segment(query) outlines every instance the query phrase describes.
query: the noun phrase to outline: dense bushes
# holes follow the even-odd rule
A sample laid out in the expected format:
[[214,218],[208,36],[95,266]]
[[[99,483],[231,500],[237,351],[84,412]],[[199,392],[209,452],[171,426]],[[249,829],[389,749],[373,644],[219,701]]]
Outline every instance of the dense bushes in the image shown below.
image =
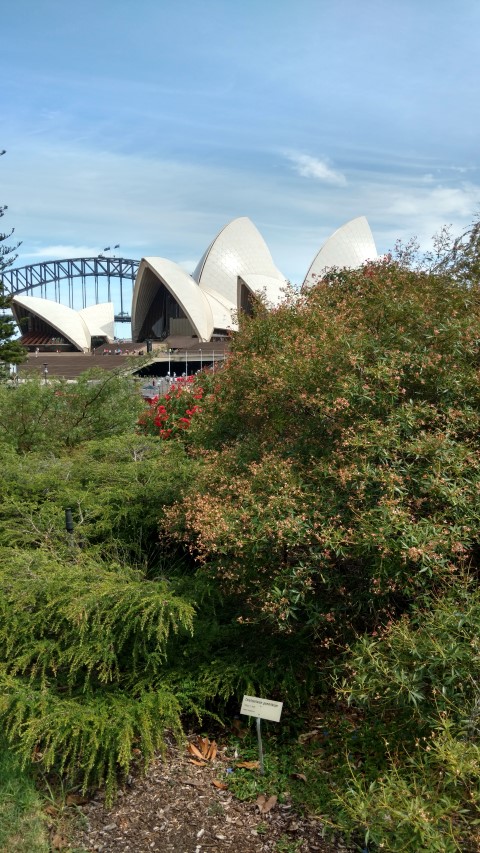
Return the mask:
[[[244,625],[269,627],[271,635],[310,639],[309,663],[317,662],[325,680],[337,672],[337,701],[349,697],[354,732],[341,728],[329,737],[336,760],[321,807],[322,815],[370,849],[445,851],[478,849],[475,826],[480,819],[477,656],[478,606],[479,383],[480,300],[478,286],[457,273],[415,272],[388,259],[355,272],[337,272],[309,292],[269,313],[260,306],[234,341],[232,358],[190,426],[189,443],[202,462],[197,480],[165,514],[165,528],[192,551],[200,575],[237,602],[238,618]],[[309,771],[325,774],[323,757]],[[464,586],[464,571],[471,573],[471,587]]]
[[[115,788],[118,770],[126,771],[135,755],[145,763],[163,743],[165,728],[180,734],[182,705],[163,682],[169,634],[192,636],[194,604],[176,594],[167,577],[181,560],[181,554],[166,553],[158,539],[157,522],[164,505],[175,500],[187,479],[194,476],[195,465],[188,463],[181,445],[160,446],[157,441],[133,432],[139,407],[131,381],[111,376],[93,385],[86,381],[75,386],[29,384],[2,392],[3,417],[9,426],[1,453],[3,484],[0,500],[0,713],[9,739],[25,760],[32,759],[47,769],[54,767],[85,786],[106,782],[109,797]],[[65,506],[73,508],[74,534],[68,537],[65,527]],[[84,441],[72,440],[77,428],[83,432]],[[16,424],[14,407],[20,404],[20,419]],[[35,450],[26,450],[35,436]]]
[[376,773],[365,767],[366,754],[359,751],[351,761],[351,777],[344,790],[337,792],[338,819],[346,830],[362,826],[367,840],[391,851],[435,851],[478,850],[476,828],[480,823],[480,791],[478,785],[480,773],[480,685],[478,678],[480,659],[480,593],[476,582],[459,579],[441,598],[415,607],[409,618],[405,615],[380,636],[360,638],[348,654],[339,693],[347,697],[351,706],[361,712],[361,729],[375,728],[375,735],[384,743],[384,756]]
[[[25,760],[63,773],[73,782],[90,787],[106,782],[108,795],[113,795],[119,770],[125,772],[133,760],[145,764],[163,744],[166,729],[181,736],[181,717],[217,716],[233,696],[246,692],[287,691],[293,704],[303,701],[312,681],[301,683],[291,643],[278,644],[238,623],[236,604],[195,576],[189,556],[158,537],[158,520],[166,505],[172,504],[198,473],[199,462],[187,457],[182,442],[165,442],[132,432],[83,442],[71,449],[20,453],[12,446],[2,446],[3,487],[0,503],[0,717],[10,742]],[[74,534],[66,534],[64,507],[72,507]]]
[[[179,735],[182,716],[217,717],[235,708],[243,692],[268,695],[285,701],[284,730],[302,705],[326,720],[323,748],[305,759],[309,774],[321,779],[314,807],[323,818],[371,849],[445,851],[477,849],[479,746],[478,638],[480,627],[478,575],[480,301],[470,243],[462,266],[457,253],[433,271],[416,272],[390,258],[353,272],[340,271],[269,313],[260,303],[253,317],[244,319],[225,369],[158,402],[138,419],[138,403],[128,402],[129,382],[118,378],[67,388],[4,389],[0,394],[0,418],[5,430],[1,454],[5,482],[0,499],[1,714],[11,741],[22,755],[82,778],[84,786],[106,780],[111,794],[118,769],[126,770],[134,756],[147,761],[169,727]],[[70,543],[63,528],[65,506],[72,507],[76,530]]]
[[203,573],[243,599],[242,612],[249,620],[269,620],[276,630],[305,631],[344,642],[357,630],[372,630],[394,618],[423,590],[440,587],[451,574],[476,558],[478,543],[478,493],[480,474],[477,439],[479,428],[478,350],[480,307],[478,289],[463,287],[444,276],[413,272],[387,260],[355,272],[336,273],[303,296],[269,313],[260,309],[253,319],[245,320],[224,373],[218,376],[216,395],[205,400],[190,429],[203,461],[199,479],[181,501],[166,513],[167,522],[181,541],[188,541]]
[[158,519],[165,505],[173,502],[195,476],[197,465],[188,459],[181,444],[173,443],[160,447],[157,439],[137,435],[133,432],[81,443],[66,454],[59,449],[46,455],[44,451],[19,455],[11,449],[4,449],[2,456],[4,486],[0,501],[0,544],[13,543],[21,547],[66,548],[64,507],[71,507],[75,526],[74,541],[89,549],[89,553],[151,568],[154,573],[161,571],[164,551],[158,536]]

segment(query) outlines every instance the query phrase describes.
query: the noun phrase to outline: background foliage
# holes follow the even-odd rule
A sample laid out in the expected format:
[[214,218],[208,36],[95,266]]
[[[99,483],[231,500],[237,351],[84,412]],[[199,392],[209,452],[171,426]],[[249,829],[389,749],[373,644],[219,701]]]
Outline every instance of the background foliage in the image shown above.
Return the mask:
[[20,452],[35,451],[47,452],[64,447],[75,447],[82,442],[97,438],[120,434],[133,428],[142,405],[140,397],[135,391],[134,380],[117,372],[104,372],[99,369],[94,369],[83,374],[75,384],[60,379],[46,385],[38,377],[14,387],[0,386],[0,425],[2,441]]

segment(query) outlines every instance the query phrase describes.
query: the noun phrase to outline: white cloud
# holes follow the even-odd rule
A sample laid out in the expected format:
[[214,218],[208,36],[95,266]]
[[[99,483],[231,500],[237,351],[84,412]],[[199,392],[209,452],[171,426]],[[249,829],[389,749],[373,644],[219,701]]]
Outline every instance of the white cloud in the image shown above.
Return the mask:
[[301,177],[311,178],[330,185],[341,186],[346,186],[347,182],[346,177],[340,172],[333,169],[324,161],[306,154],[292,152],[286,155],[293,164],[294,169]]
[[473,184],[464,184],[458,187],[437,186],[428,190],[423,186],[404,193],[397,194],[389,208],[389,213],[399,216],[413,216],[417,217],[422,214],[426,216],[434,214],[445,218],[454,216],[468,217],[474,209],[480,202],[480,187]]
[[478,167],[472,166],[458,166],[450,165],[452,166],[448,166],[444,167],[445,169],[463,174],[464,174],[470,171],[476,171]]
[[[117,253],[124,257],[163,256],[178,262],[191,274],[204,250],[223,226],[236,216],[249,216],[264,236],[277,266],[291,281],[300,282],[321,245],[338,227],[356,216],[366,215],[380,253],[392,248],[397,238],[407,239],[415,234],[426,248],[443,225],[452,223],[452,233],[459,234],[471,223],[480,204],[480,187],[455,171],[439,180],[432,169],[382,160],[381,170],[376,162],[349,167],[348,180],[318,159],[283,149],[282,161],[306,170],[309,180],[297,180],[285,169],[260,170],[252,164],[235,164],[161,156],[127,155],[89,148],[86,144],[39,145],[38,141],[22,140],[16,146],[10,145],[9,168],[2,171],[2,199],[10,205],[5,225],[15,225],[17,238],[22,241],[16,267],[44,259],[98,255],[105,246],[121,243]],[[278,148],[268,151],[269,157],[278,160]]]
[[35,258],[58,259],[66,259],[86,257],[93,257],[98,256],[101,252],[98,246],[94,247],[82,245],[61,245],[48,245],[29,252],[29,257]]

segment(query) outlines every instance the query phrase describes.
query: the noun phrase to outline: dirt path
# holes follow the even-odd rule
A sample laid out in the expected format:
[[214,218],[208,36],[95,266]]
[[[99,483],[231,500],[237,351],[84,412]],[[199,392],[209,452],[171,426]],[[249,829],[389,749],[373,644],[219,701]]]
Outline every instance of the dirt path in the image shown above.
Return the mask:
[[70,850],[109,853],[150,853],[155,850],[164,853],[261,853],[345,853],[349,848],[340,841],[328,843],[322,838],[322,825],[318,820],[298,816],[289,803],[246,803],[236,800],[229,791],[216,787],[224,764],[221,756],[201,767],[187,750],[178,750],[171,747],[165,761],[158,759],[151,766],[146,776],[130,779],[112,808],[106,809],[101,793],[81,808],[80,826],[70,840]]

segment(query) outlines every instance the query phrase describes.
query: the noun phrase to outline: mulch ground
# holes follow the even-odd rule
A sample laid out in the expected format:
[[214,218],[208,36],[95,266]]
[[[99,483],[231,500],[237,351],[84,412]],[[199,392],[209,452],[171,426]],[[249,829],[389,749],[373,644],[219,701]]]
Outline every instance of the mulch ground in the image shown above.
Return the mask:
[[322,836],[323,825],[316,819],[299,815],[289,802],[278,803],[265,792],[265,797],[257,803],[237,801],[227,789],[220,788],[226,757],[225,752],[202,764],[187,750],[171,746],[164,760],[156,759],[145,776],[130,777],[112,807],[106,808],[102,792],[79,808],[79,818],[66,837],[58,829],[52,829],[52,849],[112,853],[150,853],[155,850],[165,853],[222,853],[229,851],[244,853],[346,853],[351,849],[339,839],[326,841]]

